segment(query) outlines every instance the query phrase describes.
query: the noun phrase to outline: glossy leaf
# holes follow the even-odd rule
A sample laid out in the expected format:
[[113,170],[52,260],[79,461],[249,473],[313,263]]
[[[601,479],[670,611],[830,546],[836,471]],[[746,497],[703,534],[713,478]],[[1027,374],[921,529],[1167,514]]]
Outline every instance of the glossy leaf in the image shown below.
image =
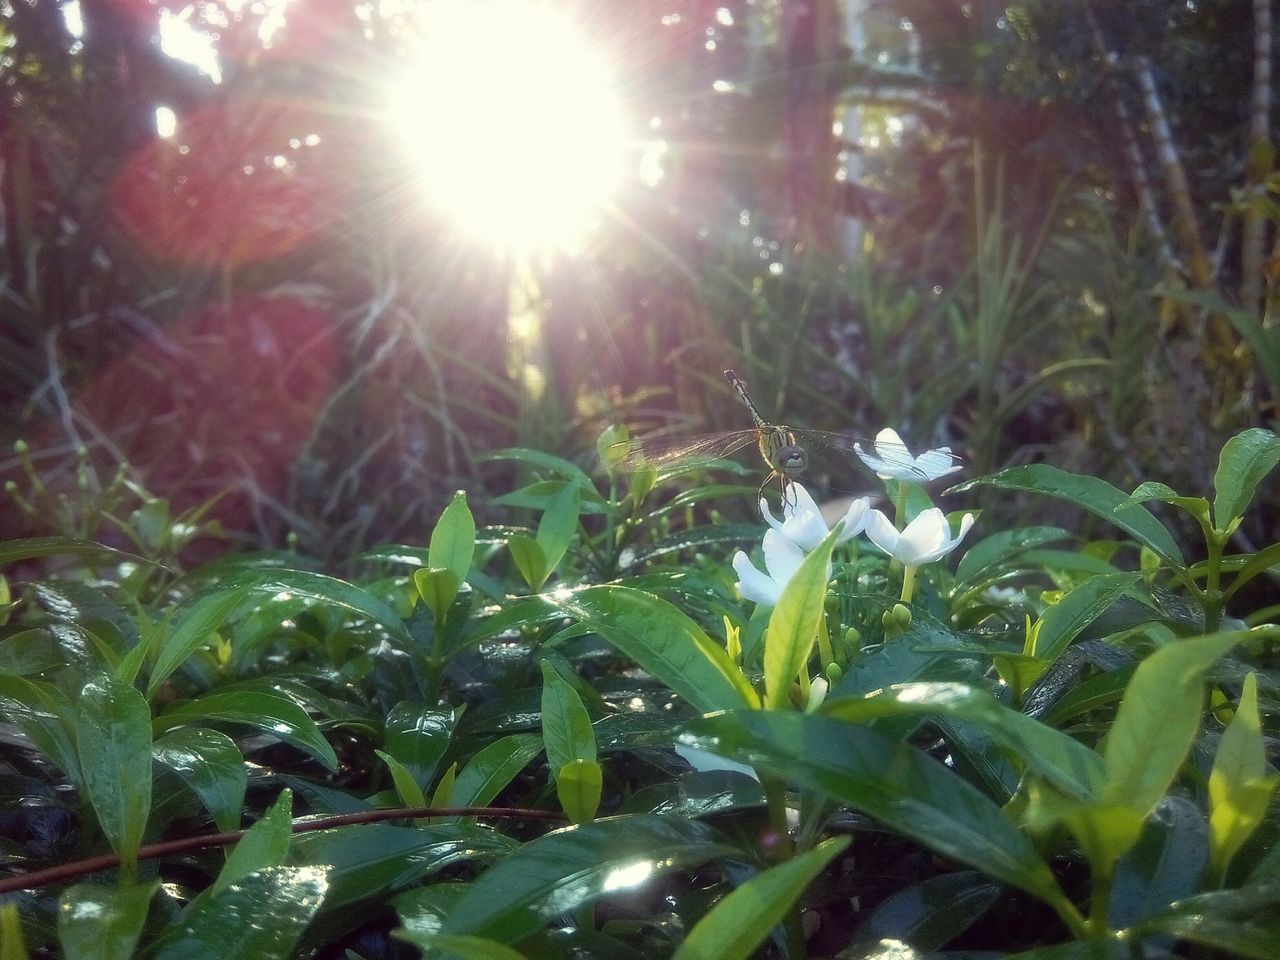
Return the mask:
[[411,772],[402,764],[391,755],[381,750],[374,750],[375,755],[384,762],[391,774],[396,793],[402,805],[408,807],[423,807],[427,805],[423,789],[415,780]]
[[239,828],[247,780],[245,761],[233,740],[221,732],[201,727],[183,727],[169,732],[155,741],[152,748],[153,758],[176,773],[204,804],[220,830],[229,831]]
[[843,698],[827,701],[820,710],[824,714],[859,724],[881,716],[932,715],[951,717],[977,726],[1018,759],[1022,765],[1034,771],[1066,792],[1081,799],[1089,799],[1102,789],[1105,778],[1103,759],[1088,747],[1065,734],[1001,704],[985,691],[961,684],[933,683],[911,683],[890,687],[861,698]]
[[705,642],[705,635],[698,625],[673,605],[646,592],[622,586],[603,585],[583,589],[563,597],[549,596],[548,601],[595,632],[699,710],[705,712],[736,707],[758,705],[758,698],[738,669],[730,661],[722,648]]
[[1210,802],[1210,830],[1214,874],[1221,876],[1229,862],[1261,823],[1280,777],[1269,773],[1257,701],[1257,675],[1250,671],[1246,676],[1234,716],[1220,739],[1208,783]]
[[578,694],[568,682],[564,680],[551,664],[544,660],[540,664],[543,681],[541,701],[542,734],[551,771],[556,772],[577,760],[596,761],[596,743],[589,716]]
[[1215,477],[1214,524],[1220,530],[1225,530],[1233,521],[1242,516],[1260,483],[1280,462],[1280,437],[1268,430],[1253,427],[1228,440],[1222,449]]
[[0,568],[24,560],[63,555],[75,555],[87,557],[99,556],[142,563],[153,566],[153,562],[139,556],[91,541],[60,536],[52,536],[9,540],[0,544]]
[[29,740],[50,760],[60,768],[75,782],[82,782],[82,776],[71,721],[73,711],[65,695],[53,685],[0,673],[0,702],[4,703],[5,718],[18,726]]
[[540,589],[550,574],[551,570],[542,547],[533,539],[524,535],[514,534],[507,538],[507,544],[518,571],[532,590]]
[[1194,943],[1217,948],[1251,960],[1276,960],[1276,947],[1280,942],[1280,882],[1272,881],[1234,889],[1204,893],[1181,900],[1137,927],[1133,932],[1142,935],[1163,934],[1174,936]]
[[982,917],[984,913],[1000,900],[1005,888],[973,871],[959,871],[937,875],[898,891],[878,907],[859,929],[858,936],[861,941],[893,940],[909,945],[913,951],[926,952],[939,949]]
[[1170,903],[1194,894],[1199,888],[1208,858],[1209,846],[1203,815],[1195,803],[1179,796],[1166,796],[1144,822],[1137,843],[1117,862],[1112,887],[1109,920],[1112,927],[1119,929],[1131,926],[1165,909]]
[[278,866],[285,861],[292,835],[292,792],[286,788],[280,794],[275,802],[253,826],[249,828],[231,850],[211,889],[214,897],[250,874],[268,867]]
[[961,492],[981,486],[1038,493],[1077,505],[1130,534],[1136,541],[1148,547],[1164,559],[1179,566],[1185,565],[1180,550],[1166,527],[1141,505],[1124,506],[1129,498],[1125,493],[1107,482],[1087,475],[1077,475],[1046,464],[1034,464],[1008,468],[991,476],[972,480],[952,488],[949,492]]
[[458,960],[525,960],[524,955],[509,946],[480,937],[425,933],[406,929],[395,930],[396,937],[419,946],[427,957],[446,957]]
[[551,500],[538,525],[536,541],[543,554],[543,564],[548,576],[559,564],[578,529],[580,501],[580,488],[573,484],[566,484],[562,490]]
[[289,960],[294,954],[294,947],[321,904],[327,888],[326,869],[322,867],[296,867],[274,866],[252,873],[217,893],[208,891],[196,898],[181,919],[171,924],[161,936],[152,960],[225,960],[232,957],[256,960]]
[[1074,639],[1122,596],[1139,582],[1140,577],[1136,574],[1122,573],[1091,578],[1066,594],[1057,602],[1046,608],[1036,627],[1033,649],[1026,651],[1048,664],[1057,659]]
[[1071,538],[1071,534],[1062,528],[1046,526],[1032,526],[997,532],[975,543],[967,549],[957,565],[956,578],[961,587],[986,575],[994,568],[998,569],[1006,565],[1028,549]]
[[824,605],[830,573],[831,557],[838,531],[832,531],[807,555],[786,585],[770,616],[765,642],[764,661],[765,705],[777,710],[789,704],[790,688],[810,657],[817,635],[819,623],[825,615]]
[[439,764],[449,746],[458,721],[458,714],[451,710],[433,709],[409,702],[402,702],[393,707],[386,719],[384,729],[384,746],[387,753],[405,766],[412,774],[415,781],[425,791],[435,779]]
[[391,606],[362,589],[344,580],[306,571],[287,569],[272,569],[268,571],[254,570],[227,578],[223,585],[227,587],[243,587],[253,593],[281,599],[297,597],[341,608],[380,626],[391,636],[411,647],[414,643],[401,618]]
[[471,568],[475,548],[476,528],[464,491],[457,491],[442,513],[432,532],[429,544],[429,562],[431,567],[450,569],[460,582],[465,580]]
[[1204,697],[1203,674],[1213,663],[1248,636],[1248,630],[1180,640],[1159,649],[1138,666],[1117,712],[1106,742],[1105,759],[1107,782],[1104,798],[1107,802],[1130,807],[1145,815],[1159,802],[1172,782],[1200,726]]
[[1109,939],[1081,940],[1037,948],[1004,956],[1002,960],[1133,960],[1132,950],[1128,944],[1113,938]]
[[448,612],[458,595],[462,581],[452,570],[441,567],[414,570],[413,580],[419,595],[431,612],[437,625],[444,623]]
[[1208,500],[1202,497],[1183,496],[1167,485],[1159,482],[1147,481],[1136,487],[1124,506],[1154,501],[1163,502],[1176,506],[1190,514],[1198,520],[1210,521],[1210,506]]
[[571,761],[559,769],[555,776],[557,796],[565,813],[573,823],[582,823],[590,821],[595,817],[602,796],[603,776],[600,764],[594,760],[580,758]]
[[76,725],[77,749],[85,786],[101,827],[117,854],[126,862],[132,862],[140,845],[150,809],[152,780],[151,759],[152,744],[150,711],[144,698],[136,689],[103,676],[86,684],[76,705]]
[[492,831],[479,829],[466,824],[436,824],[423,828],[398,827],[387,824],[370,824],[301,834],[294,837],[290,857],[291,863],[323,867],[329,870],[329,889],[326,898],[326,910],[332,911],[355,902],[381,897],[416,884],[425,876],[459,862],[490,859],[509,853],[518,843]]
[[211,591],[201,595],[177,612],[156,658],[147,686],[148,697],[153,696],[158,687],[194,653],[222,623],[242,600],[246,591],[241,589]]
[[754,766],[801,787],[817,791],[876,818],[948,858],[968,864],[1058,906],[1066,901],[1048,868],[1029,841],[992,801],[972,786],[917,749],[864,728],[826,716],[776,711],[738,711],[709,716],[686,725],[679,742]]
[[793,907],[806,888],[828,864],[848,847],[851,838],[846,836],[831,839],[808,851],[758,874],[735,889],[716,904],[692,929],[673,955],[672,960],[747,960]]
[[443,933],[490,937],[506,944],[519,941],[562,913],[571,912],[605,894],[622,891],[644,884],[659,873],[691,866],[737,852],[703,823],[643,815],[604,819],[550,833],[530,842],[483,873],[456,905],[444,923]]
[[453,804],[460,806],[486,806],[543,750],[541,738],[535,734],[512,734],[491,743],[474,756],[458,774],[453,791]]
[[289,698],[259,690],[242,690],[208,694],[168,710],[154,721],[156,732],[167,731],[187,724],[215,721],[246,725],[263,731],[310,754],[331,770],[337,770],[337,759],[332,748],[323,737],[315,723],[304,710]]
[[123,885],[114,887],[103,884],[82,883],[65,890],[59,899],[57,929],[58,939],[64,956],[78,960],[131,960],[148,913],[152,898],[160,884],[153,882],[142,885]]

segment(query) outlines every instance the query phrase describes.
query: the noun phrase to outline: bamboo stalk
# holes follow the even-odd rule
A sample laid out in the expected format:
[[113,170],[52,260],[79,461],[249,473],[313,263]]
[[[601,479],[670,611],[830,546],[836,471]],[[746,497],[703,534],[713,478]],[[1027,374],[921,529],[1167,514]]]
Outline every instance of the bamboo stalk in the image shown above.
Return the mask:
[[1174,211],[1173,223],[1187,256],[1187,262],[1192,282],[1197,289],[1207,290],[1213,287],[1214,279],[1208,253],[1200,233],[1189,186],[1177,149],[1174,143],[1149,60],[1145,57],[1136,57],[1133,62],[1134,72],[1141,92],[1144,110],[1150,128],[1158,162],[1163,174]]
[[1271,0],[1254,0],[1254,71],[1248,147],[1246,202],[1244,213],[1241,258],[1241,302],[1246,310],[1253,311],[1257,309],[1261,294],[1266,225],[1266,219],[1258,203],[1271,165],[1271,146],[1269,138],[1272,27]]

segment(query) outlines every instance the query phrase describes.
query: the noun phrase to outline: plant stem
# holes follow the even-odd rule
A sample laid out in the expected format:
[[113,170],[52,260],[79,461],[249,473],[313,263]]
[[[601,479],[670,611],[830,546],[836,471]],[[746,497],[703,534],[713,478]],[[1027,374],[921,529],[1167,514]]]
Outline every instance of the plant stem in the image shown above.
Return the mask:
[[[770,846],[765,852],[768,859],[775,863],[785,862],[795,855],[795,847],[790,835],[787,817],[786,788],[783,780],[757,772],[765,794],[772,836]],[[786,954],[789,960],[806,960],[806,951],[800,912],[798,906],[788,912],[783,921],[786,943]]]
[[901,597],[901,602],[908,605],[912,599],[918,566],[914,565],[905,565],[904,570],[903,585]]

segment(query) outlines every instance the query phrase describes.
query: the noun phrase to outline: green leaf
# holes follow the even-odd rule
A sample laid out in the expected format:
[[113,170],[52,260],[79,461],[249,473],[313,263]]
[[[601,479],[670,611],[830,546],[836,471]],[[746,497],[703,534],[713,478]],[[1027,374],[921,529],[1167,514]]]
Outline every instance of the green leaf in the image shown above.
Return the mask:
[[392,756],[381,750],[374,750],[375,754],[384,762],[391,774],[396,793],[399,798],[401,805],[408,807],[426,807],[426,800],[423,787],[418,784],[409,770]]
[[283,863],[287,855],[292,835],[292,792],[286,787],[274,803],[234,846],[212,887],[212,896],[216,896],[249,875],[264,868],[277,866]]
[[594,760],[578,758],[571,761],[559,769],[555,776],[557,795],[563,809],[571,821],[576,824],[588,822],[594,819],[601,799],[603,782],[602,767]]
[[917,749],[864,728],[826,716],[785,711],[735,711],[705,717],[687,724],[678,742],[756,767],[806,789],[818,791],[880,820],[945,857],[968,864],[1060,907],[1067,903],[1051,873],[1030,842],[992,801],[971,785]]
[[510,947],[492,940],[480,937],[425,933],[402,928],[393,932],[395,937],[417,945],[427,957],[441,956],[456,958],[460,960],[526,960],[523,954]]
[[1232,889],[1199,894],[1174,903],[1168,909],[1144,922],[1131,933],[1138,935],[1166,934],[1198,944],[1221,949],[1252,960],[1276,960],[1276,945],[1280,943],[1280,882],[1273,881]]
[[937,875],[898,891],[877,908],[858,930],[858,938],[861,942],[891,940],[910,945],[913,952],[927,953],[938,949],[968,928],[1001,898],[1006,888],[972,871],[957,871]]
[[463,861],[485,860],[510,853],[517,843],[495,832],[464,824],[437,824],[424,828],[399,827],[386,824],[368,824],[300,834],[293,839],[291,862],[320,866],[329,870],[329,889],[326,899],[326,911],[332,912],[356,902],[382,899],[392,892],[416,885],[424,876]]
[[1004,956],[1002,960],[1133,960],[1131,947],[1127,943],[1114,939],[1081,940],[1043,947]]
[[357,614],[383,628],[393,637],[410,647],[415,646],[415,641],[394,609],[365,591],[343,580],[306,571],[273,568],[269,571],[252,570],[228,577],[223,586],[227,588],[242,587],[253,593],[281,599],[297,597],[335,606]]
[[845,836],[833,838],[802,854],[758,874],[728,894],[695,925],[673,955],[672,960],[747,960],[783,919],[807,887],[828,864],[848,847],[851,838]]
[[550,768],[554,772],[579,759],[595,762],[597,756],[596,743],[589,716],[577,693],[569,683],[563,679],[551,664],[544,660],[540,664],[543,680],[541,703],[543,739]]
[[956,578],[961,589],[970,582],[989,575],[994,568],[1002,568],[1026,550],[1054,542],[1071,539],[1071,535],[1064,529],[1046,526],[1032,526],[998,532],[979,541],[967,549],[957,565]]
[[1280,777],[1269,775],[1257,701],[1257,675],[1250,671],[1246,676],[1235,714],[1220,739],[1208,784],[1211,811],[1210,826],[1213,871],[1216,876],[1221,876],[1232,858],[1261,823]]
[[1204,698],[1203,673],[1230,649],[1250,636],[1247,630],[1179,640],[1156,651],[1138,666],[1121,702],[1106,741],[1105,758],[1107,781],[1103,802],[1128,807],[1146,816],[1162,798],[1176,775],[1199,728]]
[[580,502],[580,487],[568,483],[550,502],[539,523],[535,539],[543,554],[543,568],[548,576],[558,565],[578,529]]
[[705,824],[672,818],[644,815],[610,818],[553,832],[530,842],[483,873],[451,911],[442,930],[446,933],[488,937],[504,943],[517,942],[540,928],[546,922],[609,893],[618,893],[644,884],[660,873],[704,863],[709,860],[738,853]]
[[260,730],[312,755],[329,769],[336,771],[338,766],[336,755],[311,718],[297,703],[286,697],[260,690],[244,690],[208,694],[170,709],[155,719],[154,724],[157,733],[194,723],[217,721],[246,725]]
[[433,808],[439,808],[450,806],[457,773],[457,766],[455,762],[442,774],[429,802],[429,806]]
[[539,589],[550,575],[551,570],[542,547],[533,539],[519,534],[512,534],[507,539],[507,545],[518,570],[525,581],[533,590]]
[[420,597],[431,611],[438,629],[444,623],[448,612],[457,597],[461,587],[461,580],[453,571],[442,567],[414,570],[413,580]]
[[146,701],[136,689],[104,676],[85,684],[75,708],[77,748],[85,786],[101,827],[116,852],[126,864],[134,862],[150,812],[152,779],[151,756],[152,741],[150,712]]
[[1268,430],[1253,427],[1228,440],[1222,449],[1215,477],[1214,521],[1217,530],[1226,530],[1231,523],[1242,516],[1260,483],[1280,461],[1280,437]]
[[1152,501],[1164,502],[1179,507],[1198,520],[1208,521],[1210,509],[1207,499],[1200,497],[1183,496],[1164,483],[1149,481],[1140,484],[1119,509]]
[[474,756],[459,773],[453,791],[453,804],[459,806],[486,806],[543,750],[542,739],[536,734],[514,734],[502,738],[488,745]]
[[444,510],[431,535],[429,546],[429,563],[432,568],[445,568],[451,570],[460,582],[464,581],[470,571],[474,556],[476,532],[475,522],[469,509],[464,491],[458,491]]
[[234,741],[223,733],[208,728],[185,727],[171,731],[154,742],[152,750],[153,758],[175,772],[201,801],[212,816],[218,828],[224,832],[239,829],[247,780],[244,760]]
[[426,791],[434,780],[439,764],[449,747],[460,715],[451,710],[432,709],[405,701],[394,706],[386,718],[384,729],[384,746],[387,753],[406,768],[422,791]]
[[321,904],[327,888],[326,869],[321,867],[296,867],[274,866],[255,872],[215,894],[211,890],[197,897],[183,917],[167,927],[152,955],[153,960],[225,960],[233,957],[247,960],[291,960],[297,942]]
[[58,688],[46,683],[0,674],[0,701],[5,702],[5,718],[18,726],[37,748],[75,783],[82,783],[82,775],[74,739],[73,710],[68,699]]
[[24,560],[63,555],[94,556],[108,557],[118,561],[127,561],[141,563],[151,567],[158,565],[143,557],[87,540],[57,536],[10,540],[0,544],[0,567]]
[[758,696],[721,647],[710,643],[698,625],[673,605],[646,592],[622,586],[602,585],[583,589],[566,596],[550,596],[547,600],[567,615],[583,623],[699,710],[705,712],[743,706],[758,706]]
[[246,589],[215,590],[200,595],[189,604],[176,613],[170,630],[158,654],[147,685],[147,697],[152,697],[159,686],[193,654],[224,621],[246,595]]
[[1111,890],[1109,921],[1112,928],[1124,929],[1164,909],[1172,902],[1198,891],[1208,856],[1207,832],[1200,809],[1195,803],[1177,795],[1165,797],[1144,823],[1138,841],[1117,863]]
[[579,467],[565,459],[542,451],[526,448],[504,448],[499,450],[484,453],[476,458],[479,462],[494,460],[514,460],[561,477],[587,490],[594,492],[594,486],[589,476]]
[[1059,657],[1077,636],[1122,596],[1140,581],[1140,574],[1122,573],[1094,577],[1067,593],[1056,603],[1045,609],[1035,630],[1033,650],[1028,651],[1047,666]]
[[843,698],[827,701],[820,710],[824,714],[859,724],[883,716],[934,715],[952,717],[979,727],[1027,768],[1039,774],[1065,792],[1080,799],[1091,799],[1104,786],[1105,776],[1102,758],[1088,747],[1067,735],[1000,703],[987,692],[963,684],[925,682],[896,685],[859,698]]
[[1178,566],[1185,565],[1181,553],[1169,530],[1141,505],[1124,506],[1128,498],[1124,492],[1104,481],[1087,475],[1077,475],[1043,463],[1009,468],[994,475],[969,481],[952,488],[947,492],[961,492],[980,486],[990,486],[1002,489],[1034,492],[1072,503],[1119,527],[1167,561]]
[[21,922],[17,904],[11,902],[0,904],[0,960],[28,960],[29,956],[25,948]]
[[838,531],[831,531],[804,559],[785,587],[770,616],[765,642],[764,661],[765,703],[768,708],[778,709],[788,705],[791,686],[810,657],[820,622],[825,615],[824,604],[830,572],[831,556]]
[[67,889],[59,899],[57,933],[63,956],[80,960],[131,960],[149,910],[151,899],[160,884],[154,883],[113,887],[100,884],[80,884]]

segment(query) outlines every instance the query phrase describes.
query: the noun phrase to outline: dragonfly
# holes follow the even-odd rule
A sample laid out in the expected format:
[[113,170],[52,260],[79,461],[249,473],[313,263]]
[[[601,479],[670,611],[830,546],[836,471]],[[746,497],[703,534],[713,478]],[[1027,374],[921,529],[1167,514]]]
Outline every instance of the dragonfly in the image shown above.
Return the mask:
[[609,459],[620,470],[636,470],[648,467],[661,470],[726,457],[754,442],[770,472],[758,490],[761,497],[771,481],[778,479],[785,500],[788,485],[804,474],[810,463],[808,449],[818,448],[861,459],[878,472],[896,473],[922,483],[954,468],[949,448],[930,451],[917,459],[904,444],[823,431],[800,429],[770,422],[759,411],[742,379],[730,368],[724,375],[750,413],[755,425],[751,428],[680,438],[650,437],[618,442],[610,452]]

